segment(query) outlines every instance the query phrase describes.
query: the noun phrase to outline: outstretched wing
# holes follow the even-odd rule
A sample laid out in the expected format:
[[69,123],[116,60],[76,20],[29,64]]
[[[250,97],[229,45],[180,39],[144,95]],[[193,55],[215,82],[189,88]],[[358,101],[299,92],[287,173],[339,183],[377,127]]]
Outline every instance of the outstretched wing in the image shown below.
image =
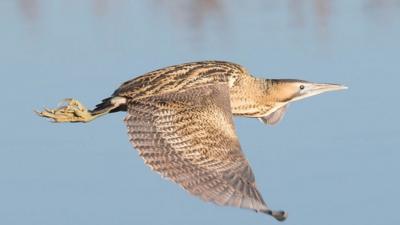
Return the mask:
[[125,122],[128,128],[131,143],[137,149],[147,165],[165,177],[179,184],[190,193],[199,197],[204,200],[219,204],[251,209],[269,214],[273,213],[267,207],[256,187],[254,176],[249,164],[243,154],[234,129],[230,105],[228,85],[224,84],[217,84],[197,88],[178,93],[173,93],[136,100],[129,100]]

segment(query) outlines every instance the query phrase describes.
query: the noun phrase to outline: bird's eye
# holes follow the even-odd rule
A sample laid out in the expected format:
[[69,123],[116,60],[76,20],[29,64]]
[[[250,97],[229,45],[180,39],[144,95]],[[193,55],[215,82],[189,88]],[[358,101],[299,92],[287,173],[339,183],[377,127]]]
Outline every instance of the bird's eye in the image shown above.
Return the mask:
[[306,87],[304,85],[300,85],[299,89],[300,87],[300,90],[302,90]]

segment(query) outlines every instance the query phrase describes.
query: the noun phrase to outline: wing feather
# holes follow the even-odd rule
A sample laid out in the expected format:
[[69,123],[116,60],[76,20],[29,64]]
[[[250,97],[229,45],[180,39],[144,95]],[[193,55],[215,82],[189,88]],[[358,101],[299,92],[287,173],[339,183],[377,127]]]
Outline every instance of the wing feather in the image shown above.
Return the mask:
[[128,114],[125,119],[131,142],[147,165],[165,177],[179,184],[190,193],[197,196],[206,201],[213,202],[220,205],[227,205],[251,209],[258,211],[264,211],[268,210],[266,205],[257,189],[253,173],[248,162],[244,156],[237,138],[233,124],[229,98],[229,90],[226,83],[197,88],[179,93],[172,93],[135,100],[128,100]]

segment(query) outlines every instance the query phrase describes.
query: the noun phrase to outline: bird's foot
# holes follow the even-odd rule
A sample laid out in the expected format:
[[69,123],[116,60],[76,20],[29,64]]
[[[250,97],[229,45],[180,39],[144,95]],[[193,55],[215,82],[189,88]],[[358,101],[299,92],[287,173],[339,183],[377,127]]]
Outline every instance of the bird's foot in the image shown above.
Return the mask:
[[55,109],[49,109],[45,108],[42,112],[35,111],[39,116],[51,119],[52,122],[60,123],[63,122],[88,122],[94,119],[95,118],[82,103],[74,99],[66,99],[62,101],[64,102],[62,103],[66,103]]

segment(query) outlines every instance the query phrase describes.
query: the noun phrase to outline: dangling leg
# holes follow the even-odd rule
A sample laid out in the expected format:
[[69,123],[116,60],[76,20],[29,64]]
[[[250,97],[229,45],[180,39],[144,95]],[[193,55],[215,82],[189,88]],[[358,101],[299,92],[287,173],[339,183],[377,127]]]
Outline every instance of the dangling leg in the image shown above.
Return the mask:
[[52,122],[58,122],[56,123],[65,122],[82,122],[84,123],[89,122],[103,115],[107,114],[114,109],[121,107],[122,104],[125,104],[125,98],[119,97],[115,97],[107,99],[95,109],[96,110],[91,111],[86,108],[83,104],[76,100],[72,99],[66,99],[63,101],[67,104],[56,109],[45,109],[44,111],[40,112],[35,111],[39,116],[48,118],[52,119]]

